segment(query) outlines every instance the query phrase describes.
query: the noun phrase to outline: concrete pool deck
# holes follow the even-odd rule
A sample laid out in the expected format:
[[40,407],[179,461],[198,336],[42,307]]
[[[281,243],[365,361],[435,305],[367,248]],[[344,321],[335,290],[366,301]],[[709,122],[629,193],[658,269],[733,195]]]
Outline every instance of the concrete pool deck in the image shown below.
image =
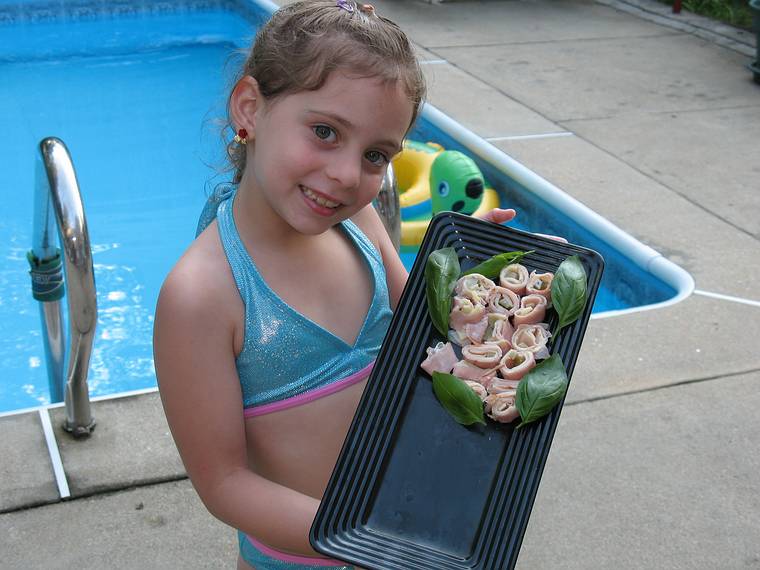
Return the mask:
[[[760,568],[760,455],[757,440],[760,430],[760,292],[760,88],[745,65],[753,60],[755,36],[693,16],[671,16],[668,7],[640,0],[467,1],[432,4],[402,0],[375,0],[376,8],[408,30],[424,60],[432,104],[689,272],[695,278],[696,292],[684,301],[662,309],[591,319],[516,568],[523,570],[558,568]],[[187,481],[164,419],[156,392],[94,402],[98,426],[90,440],[74,441],[60,431],[63,409],[0,417],[0,567],[9,569],[64,568],[234,568],[235,534],[206,513]],[[43,428],[49,419],[55,434],[70,497],[62,502]]]

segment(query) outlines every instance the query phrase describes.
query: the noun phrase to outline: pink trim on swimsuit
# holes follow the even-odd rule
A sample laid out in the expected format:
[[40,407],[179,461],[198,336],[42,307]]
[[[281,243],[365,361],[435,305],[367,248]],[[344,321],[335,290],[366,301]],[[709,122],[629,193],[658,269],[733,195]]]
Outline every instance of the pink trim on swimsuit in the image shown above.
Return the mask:
[[272,558],[285,562],[305,565],[331,567],[344,567],[348,564],[338,560],[327,558],[312,557],[289,554],[276,550],[258,541],[249,535],[246,535],[247,540],[258,550],[262,553]]
[[246,408],[244,411],[244,417],[247,418],[275,412],[302,405],[320,398],[333,394],[361,381],[369,376],[374,364],[374,360],[363,369],[347,377],[319,388],[282,400],[258,406]]

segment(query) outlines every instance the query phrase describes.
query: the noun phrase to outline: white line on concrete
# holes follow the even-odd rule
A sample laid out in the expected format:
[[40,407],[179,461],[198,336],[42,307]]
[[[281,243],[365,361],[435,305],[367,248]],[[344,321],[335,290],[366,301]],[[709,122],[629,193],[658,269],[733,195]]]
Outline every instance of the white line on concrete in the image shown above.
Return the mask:
[[486,141],[491,142],[505,141],[516,140],[537,139],[561,137],[574,136],[574,132],[558,132],[529,135],[521,135],[498,137],[489,137],[485,138]]
[[61,403],[56,404],[51,404],[47,405],[43,404],[39,406],[18,409],[4,412],[0,412],[0,418],[27,413],[33,412],[49,408],[61,407],[65,404]]
[[70,491],[67,482],[61,458],[47,408],[40,408],[39,413],[45,438],[53,468],[56,481],[61,499],[70,498]]
[[447,60],[443,59],[438,59],[436,60],[423,60],[419,61],[420,66],[421,65],[437,65],[446,64],[450,63]]
[[[111,394],[91,397],[89,402],[95,402],[152,393],[158,391],[158,387],[152,387]],[[1,412],[0,413],[0,418],[28,413],[46,409],[51,409],[65,406],[63,402],[57,402],[59,403],[48,404],[44,404],[37,406]]]
[[695,289],[693,293],[709,297],[714,298],[722,300],[729,301],[752,306],[760,307],[760,301],[742,298],[706,291]]

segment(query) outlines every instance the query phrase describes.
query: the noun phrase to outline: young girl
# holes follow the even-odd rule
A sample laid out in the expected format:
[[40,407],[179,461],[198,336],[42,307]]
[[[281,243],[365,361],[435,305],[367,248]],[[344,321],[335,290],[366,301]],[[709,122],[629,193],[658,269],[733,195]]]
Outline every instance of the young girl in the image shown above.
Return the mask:
[[[214,195],[216,219],[199,235],[168,276],[161,291],[156,314],[154,348],[161,397],[172,433],[193,485],[210,513],[239,530],[240,554],[237,568],[262,570],[346,566],[320,556],[309,546],[308,532],[408,274],[371,203],[378,192],[387,167],[415,119],[424,95],[424,81],[408,39],[395,24],[351,0],[321,0],[292,4],[276,12],[259,33],[242,74],[229,97],[230,122],[237,135],[228,150],[235,169],[232,188]],[[487,217],[496,223],[514,217],[513,210],[496,210]]]

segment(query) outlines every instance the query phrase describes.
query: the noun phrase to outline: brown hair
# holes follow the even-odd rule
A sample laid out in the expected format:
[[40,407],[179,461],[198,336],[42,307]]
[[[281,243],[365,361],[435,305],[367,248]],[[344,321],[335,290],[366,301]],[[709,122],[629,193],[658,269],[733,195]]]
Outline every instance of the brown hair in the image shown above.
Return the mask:
[[[390,82],[399,81],[414,107],[411,125],[416,118],[425,95],[425,81],[410,43],[403,31],[393,22],[375,13],[371,6],[358,4],[353,0],[304,0],[280,8],[258,32],[251,51],[237,79],[249,75],[256,79],[262,95],[269,99],[301,91],[321,89],[332,71],[343,70],[365,77],[377,77]],[[245,164],[245,147],[230,141],[227,145],[227,154],[234,172],[233,183],[240,182]],[[228,119],[225,128],[233,128]]]

